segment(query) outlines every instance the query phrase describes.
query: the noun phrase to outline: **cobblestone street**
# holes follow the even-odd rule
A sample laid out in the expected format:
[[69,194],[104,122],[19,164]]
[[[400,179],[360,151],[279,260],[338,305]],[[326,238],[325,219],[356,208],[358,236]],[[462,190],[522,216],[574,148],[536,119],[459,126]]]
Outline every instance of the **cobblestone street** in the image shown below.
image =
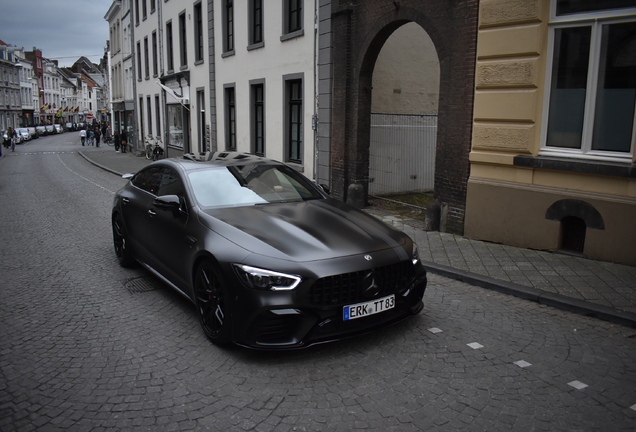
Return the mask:
[[41,139],[0,160],[0,274],[0,431],[85,431],[89,430],[180,431],[299,431],[348,430],[409,431],[433,430],[544,431],[597,430],[632,431],[636,422],[636,330],[431,274],[423,312],[414,318],[373,334],[299,351],[269,353],[234,347],[223,349],[211,344],[201,331],[193,305],[141,269],[121,269],[113,253],[109,218],[113,194],[125,181],[90,164],[77,154],[77,144],[64,135]]

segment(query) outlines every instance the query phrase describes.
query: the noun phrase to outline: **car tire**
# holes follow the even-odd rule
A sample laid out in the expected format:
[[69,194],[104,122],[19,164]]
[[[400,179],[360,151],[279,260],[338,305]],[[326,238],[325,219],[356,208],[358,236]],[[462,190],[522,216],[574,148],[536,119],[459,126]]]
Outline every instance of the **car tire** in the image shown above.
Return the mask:
[[207,337],[214,343],[218,345],[227,345],[231,340],[230,335],[231,331],[230,316],[228,312],[227,291],[219,276],[219,268],[210,260],[206,260],[199,264],[195,273],[194,286],[195,302],[200,323]]
[[112,220],[113,242],[115,253],[120,265],[123,267],[132,267],[135,263],[128,239],[128,236],[122,219],[120,215],[115,215]]

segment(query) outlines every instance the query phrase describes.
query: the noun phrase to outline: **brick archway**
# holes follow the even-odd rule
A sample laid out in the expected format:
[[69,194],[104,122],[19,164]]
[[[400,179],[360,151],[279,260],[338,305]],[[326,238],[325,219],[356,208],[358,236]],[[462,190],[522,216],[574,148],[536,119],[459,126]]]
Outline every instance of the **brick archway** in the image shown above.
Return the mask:
[[335,197],[362,205],[347,192],[351,185],[362,185],[366,193],[368,189],[369,141],[372,73],[378,54],[389,36],[402,25],[408,22],[416,22],[427,32],[434,44],[440,61],[440,87],[435,179],[435,194],[437,199],[448,207],[447,230],[463,234],[463,227],[469,166],[468,156],[471,142],[478,7],[477,0],[451,4],[443,0],[427,2],[408,0],[389,2],[385,0],[366,0],[362,1],[341,1],[339,5],[332,4],[333,81],[332,96],[331,186]]

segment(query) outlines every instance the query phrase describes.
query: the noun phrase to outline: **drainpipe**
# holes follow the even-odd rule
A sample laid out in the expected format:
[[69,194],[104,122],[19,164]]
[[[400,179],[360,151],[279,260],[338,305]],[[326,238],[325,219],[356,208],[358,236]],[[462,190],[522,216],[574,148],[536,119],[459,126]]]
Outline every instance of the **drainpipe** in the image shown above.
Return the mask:
[[314,181],[318,182],[318,160],[319,156],[318,149],[318,136],[319,120],[318,116],[319,108],[319,90],[318,73],[319,61],[318,57],[319,47],[318,48],[319,40],[319,0],[314,0],[314,41],[313,45],[314,53],[313,57],[314,59],[313,77],[314,81],[314,111],[312,117],[313,140],[314,146],[313,175]]
[[[137,67],[136,62],[135,39],[135,28],[134,15],[136,11],[134,9],[134,2],[130,2],[130,8],[131,14],[130,19],[131,25],[130,42],[132,71],[133,95],[133,103],[135,107],[135,113],[132,117],[132,131],[133,137],[127,135],[129,146],[133,143],[132,139],[134,138],[134,145],[132,148],[138,156],[142,153],[143,145],[139,141],[137,114],[139,111],[139,107],[137,107],[137,88],[136,84],[137,80]],[[162,2],[158,2],[159,5]]]

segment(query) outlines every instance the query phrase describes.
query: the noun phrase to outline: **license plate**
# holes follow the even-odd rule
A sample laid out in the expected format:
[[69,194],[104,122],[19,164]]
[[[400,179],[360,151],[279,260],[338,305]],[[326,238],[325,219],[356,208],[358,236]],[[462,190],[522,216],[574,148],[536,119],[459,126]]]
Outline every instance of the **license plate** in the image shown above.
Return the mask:
[[391,295],[386,297],[381,298],[367,302],[350,305],[343,307],[343,320],[350,320],[372,315],[386,311],[395,307],[395,295]]

